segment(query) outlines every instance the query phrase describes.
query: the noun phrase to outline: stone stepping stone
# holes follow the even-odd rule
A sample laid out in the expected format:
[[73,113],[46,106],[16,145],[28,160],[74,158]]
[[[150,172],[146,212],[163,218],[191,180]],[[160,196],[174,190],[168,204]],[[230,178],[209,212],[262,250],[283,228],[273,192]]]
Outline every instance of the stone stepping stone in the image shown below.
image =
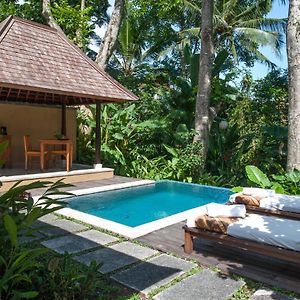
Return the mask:
[[46,238],[44,237],[46,236],[41,233],[36,231],[34,232],[29,235],[23,235],[19,236],[19,239],[20,243],[24,244],[29,242],[34,241],[41,240],[39,239]]
[[121,242],[123,243],[116,244],[106,248],[101,249],[85,254],[75,257],[74,259],[87,265],[88,265],[94,260],[99,264],[103,263],[99,269],[101,273],[105,274],[121,268],[136,262],[147,258],[158,253],[158,251],[138,245],[133,243],[127,242]]
[[295,298],[293,298],[271,290],[262,289],[258,289],[249,299],[250,300],[298,300]]
[[45,241],[41,242],[42,245],[55,251],[62,254],[66,252],[70,253],[74,253],[89,249],[94,248],[100,245],[104,245],[111,242],[117,240],[116,238],[94,230],[90,230],[83,232],[64,236],[55,238]]
[[206,269],[201,272],[191,276],[177,283],[169,288],[158,294],[152,299],[157,300],[193,300],[197,299],[214,300],[225,300],[229,298],[235,292],[245,284],[242,280],[236,281],[228,277],[222,275],[216,272]]
[[114,242],[118,241],[118,238],[115,237],[111,235],[101,232],[97,230],[92,229],[90,230],[85,231],[75,234],[78,236],[84,237],[84,238],[89,240],[95,242],[100,245],[105,245]]
[[126,286],[138,291],[146,295],[155,289],[160,287],[170,282],[176,277],[185,273],[193,268],[197,267],[197,265],[191,262],[186,261],[169,255],[164,254],[157,257],[155,257],[145,262],[143,262],[124,271],[114,274],[111,278]]
[[53,215],[48,216],[48,215],[39,219],[33,226],[35,228],[39,229],[39,232],[40,231],[48,236],[61,235],[66,234],[72,232],[76,232],[80,231],[85,230],[88,228],[83,225],[79,224],[66,219],[60,219]]

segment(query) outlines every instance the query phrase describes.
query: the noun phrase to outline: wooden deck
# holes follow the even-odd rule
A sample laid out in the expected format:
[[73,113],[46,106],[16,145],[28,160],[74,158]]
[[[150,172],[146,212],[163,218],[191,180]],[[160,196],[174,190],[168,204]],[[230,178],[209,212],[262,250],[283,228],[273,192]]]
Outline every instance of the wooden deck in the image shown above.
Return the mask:
[[185,222],[181,222],[153,232],[137,239],[139,241],[162,251],[174,253],[178,255],[192,259],[196,259],[201,264],[208,267],[218,267],[224,274],[245,276],[256,281],[262,282],[272,286],[280,287],[300,294],[300,267],[293,264],[282,261],[276,260],[263,256],[229,247],[212,242],[201,240],[197,238],[194,242],[194,251],[189,255],[184,253],[183,249],[184,235],[182,227]]
[[[5,168],[0,170],[0,180],[2,184],[0,191],[0,193],[6,191],[10,188],[16,183],[20,181],[24,184],[28,184],[37,181],[37,180],[54,182],[60,179],[64,179],[64,182],[77,185],[83,182],[92,182],[92,184],[97,184],[98,181],[109,179],[113,179],[114,175],[114,170],[110,168],[104,168],[94,169],[93,166],[89,166],[78,164],[73,164],[71,172],[67,172],[64,167],[60,166],[51,169],[47,169],[47,171],[43,172],[35,168],[25,171],[24,168]],[[93,187],[93,185],[88,185],[89,187]],[[96,187],[100,185],[95,185]]]

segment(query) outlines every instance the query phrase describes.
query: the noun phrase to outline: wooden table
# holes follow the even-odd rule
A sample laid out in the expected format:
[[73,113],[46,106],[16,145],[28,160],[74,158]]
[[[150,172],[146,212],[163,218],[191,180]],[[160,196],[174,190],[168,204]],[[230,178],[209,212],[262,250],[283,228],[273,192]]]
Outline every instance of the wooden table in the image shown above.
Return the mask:
[[[72,140],[67,140],[47,139],[43,139],[41,140],[40,141],[40,150],[41,154],[40,159],[40,165],[41,171],[44,171],[45,167],[45,151],[47,151],[47,147],[51,145],[51,146],[60,145],[65,145],[66,147],[66,168],[68,173],[72,164],[73,150],[73,144]],[[49,152],[50,156],[51,154],[51,149]]]

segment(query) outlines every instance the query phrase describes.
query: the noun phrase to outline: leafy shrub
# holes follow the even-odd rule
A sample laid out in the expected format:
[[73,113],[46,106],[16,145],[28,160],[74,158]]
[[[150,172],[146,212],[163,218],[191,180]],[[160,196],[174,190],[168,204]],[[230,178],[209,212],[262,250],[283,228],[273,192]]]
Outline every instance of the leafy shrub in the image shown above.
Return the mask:
[[[25,236],[32,235],[36,230],[30,226],[39,218],[47,214],[55,211],[59,209],[63,206],[63,202],[51,199],[52,196],[59,195],[65,195],[70,193],[60,191],[59,189],[69,186],[60,181],[54,183],[37,181],[33,183],[21,186],[21,182],[16,183],[12,188],[0,196],[0,290],[0,299],[12,299],[33,298],[37,296],[38,292],[31,289],[32,275],[32,271],[38,268],[39,264],[37,258],[46,252],[46,249],[40,248],[24,249],[20,243],[20,239]],[[38,188],[47,188],[46,192],[35,202],[28,191]]]
[[[46,257],[43,262],[44,267],[37,270],[33,278],[33,284],[39,292],[39,297],[43,299],[59,300],[64,299],[64,300],[83,299],[97,299],[104,289],[104,282],[98,272],[99,265],[94,262],[93,261],[89,267],[82,267],[82,265],[77,263],[72,260],[70,255],[66,254],[63,256],[50,256],[50,258]],[[115,288],[108,286],[106,292],[114,292]]]
[[[246,172],[249,182],[254,185],[263,188],[269,188],[273,189],[278,193],[295,195],[300,194],[300,172],[295,170],[291,172],[278,175],[271,175],[272,180],[256,166],[246,166]],[[234,190],[239,191],[239,187]]]
[[203,154],[203,147],[202,143],[196,142],[194,142],[189,144],[184,148],[180,151],[180,155],[179,166],[183,171],[186,177],[199,178],[203,172],[204,161]]

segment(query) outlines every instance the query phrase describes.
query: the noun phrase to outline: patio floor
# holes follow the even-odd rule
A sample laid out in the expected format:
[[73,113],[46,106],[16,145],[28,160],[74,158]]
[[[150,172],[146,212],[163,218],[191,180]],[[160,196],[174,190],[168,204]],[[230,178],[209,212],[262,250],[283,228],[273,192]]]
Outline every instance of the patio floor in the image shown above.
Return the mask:
[[[185,222],[181,222],[153,232],[144,236],[138,238],[135,240],[162,252],[171,253],[184,258],[196,260],[202,265],[208,267],[217,267],[223,274],[232,275],[232,274],[244,276],[254,280],[271,286],[278,287],[293,291],[300,294],[300,271],[299,267],[285,262],[272,259],[240,250],[197,239],[194,244],[195,246],[193,253],[189,255],[184,253],[183,248],[183,232],[182,227]],[[115,176],[110,179],[94,180],[76,183],[76,186],[66,189],[70,191],[76,189],[83,189],[136,181],[140,179],[119,176]],[[31,191],[34,196],[41,194],[42,190]],[[157,297],[157,299],[166,299]]]
[[[40,241],[42,245],[60,254],[68,252],[75,261],[88,265],[93,261],[101,264],[99,272],[105,275],[127,287],[140,293],[142,297],[137,299],[144,299],[145,295],[147,299],[162,300],[192,300],[196,299],[223,300],[229,299],[245,285],[244,279],[225,276],[213,270],[203,268],[193,261],[181,258],[170,253],[166,254],[150,247],[146,244],[137,243],[109,233],[64,219],[61,219],[54,215],[48,215],[41,218],[34,226],[38,231],[37,237],[32,237],[22,242],[29,242],[33,239]],[[289,300],[297,299],[273,291],[257,288],[249,294],[251,300],[257,300],[261,299],[268,300],[274,299]]]
[[181,222],[153,232],[144,236],[137,238],[137,240],[151,246],[156,249],[199,261],[202,265],[210,267],[217,267],[222,273],[232,275],[232,274],[244,276],[257,281],[265,283],[272,286],[275,286],[294,291],[300,294],[300,271],[299,266],[252,253],[229,247],[215,243],[202,240],[197,238],[194,242],[194,250],[190,255],[183,252],[184,234],[182,227],[185,222]]

